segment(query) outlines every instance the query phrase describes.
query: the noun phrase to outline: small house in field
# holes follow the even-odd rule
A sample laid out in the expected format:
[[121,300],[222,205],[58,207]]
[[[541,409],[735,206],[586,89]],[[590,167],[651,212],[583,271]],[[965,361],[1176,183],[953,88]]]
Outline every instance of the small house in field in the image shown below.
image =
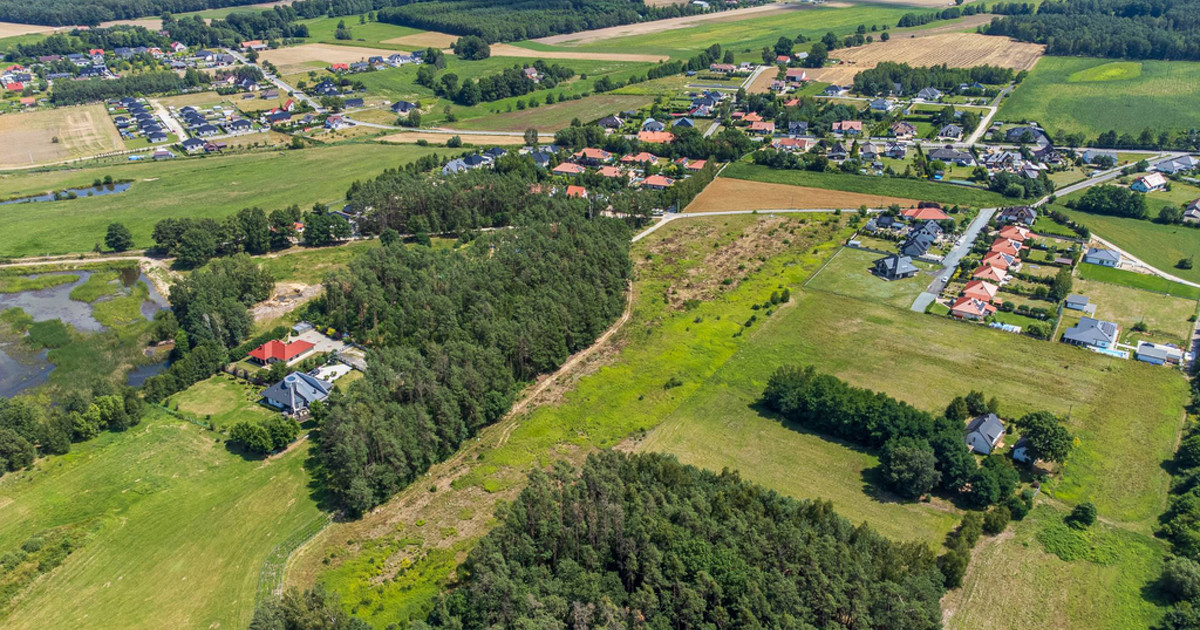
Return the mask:
[[1116,345],[1119,337],[1119,328],[1118,324],[1085,316],[1074,326],[1070,328],[1063,334],[1062,341],[1069,344],[1095,349],[1109,349]]
[[1167,185],[1167,180],[1163,174],[1155,172],[1143,176],[1138,178],[1131,184],[1130,188],[1135,191],[1146,193],[1164,190]]
[[1094,264],[1109,267],[1117,267],[1120,261],[1120,254],[1113,250],[1101,248],[1090,248],[1084,255],[1083,261],[1090,264]]
[[973,452],[983,455],[988,455],[999,445],[1005,433],[1005,429],[1003,424],[996,414],[988,413],[972,419],[966,426],[966,444]]
[[299,340],[288,343],[278,340],[271,340],[252,350],[247,357],[250,361],[264,366],[279,362],[289,363],[306,355],[314,349],[314,344],[306,341]]

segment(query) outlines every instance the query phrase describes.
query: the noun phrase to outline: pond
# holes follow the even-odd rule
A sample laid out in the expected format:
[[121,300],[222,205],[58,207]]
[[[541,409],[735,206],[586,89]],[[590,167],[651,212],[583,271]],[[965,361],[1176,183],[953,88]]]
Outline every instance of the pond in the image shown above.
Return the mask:
[[141,387],[149,378],[161,373],[169,367],[170,362],[165,360],[155,363],[136,367],[127,374],[126,381],[129,386],[134,387]]
[[[14,347],[12,343],[0,343],[0,398],[12,397],[27,388],[44,384],[48,379],[55,366],[47,360],[45,350],[35,354],[30,354]],[[17,360],[16,356],[21,356],[21,360]]]
[[105,329],[92,315],[92,304],[71,300],[69,296],[72,290],[86,282],[92,274],[88,271],[72,271],[70,272],[51,272],[44,274],[34,274],[26,277],[34,278],[50,275],[75,275],[79,278],[73,282],[37,290],[0,294],[0,312],[18,306],[35,321],[58,319],[80,331],[95,332]]
[[0,205],[40,202],[109,195],[127,191],[131,186],[131,182],[123,182],[83,188],[76,188],[16,198],[0,201]]

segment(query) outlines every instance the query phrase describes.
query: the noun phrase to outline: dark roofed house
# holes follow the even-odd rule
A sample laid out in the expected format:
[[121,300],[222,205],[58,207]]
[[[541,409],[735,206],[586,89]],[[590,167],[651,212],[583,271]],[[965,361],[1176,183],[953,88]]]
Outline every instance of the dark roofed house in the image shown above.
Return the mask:
[[1017,223],[1032,227],[1037,218],[1037,213],[1031,206],[1015,206],[1003,208],[997,216],[998,223]]
[[157,143],[166,142],[168,138],[164,132],[160,131],[154,131],[145,135],[150,143]]
[[180,143],[185,152],[191,153],[203,150],[205,142],[196,138],[189,138]]
[[333,384],[302,372],[293,372],[285,377],[278,383],[263,391],[262,395],[266,403],[289,414],[293,414],[304,411],[314,402],[326,400],[333,389]]
[[364,106],[364,99],[360,98],[349,98],[344,100],[344,108],[360,108]]
[[910,236],[900,247],[900,254],[914,258],[918,258],[925,255],[936,239],[936,238],[925,233],[919,233]]
[[1005,433],[1005,429],[1003,424],[996,414],[988,413],[972,419],[966,426],[966,444],[972,451],[984,455],[990,454],[999,444]]
[[599,120],[597,125],[605,129],[619,129],[624,125],[624,121],[620,117],[613,115],[609,115]]
[[228,128],[231,132],[246,131],[250,130],[252,127],[252,123],[247,119],[235,119],[229,123]]
[[1116,344],[1118,338],[1119,328],[1118,324],[1085,316],[1074,326],[1069,329],[1063,334],[1062,341],[1069,344],[1096,349],[1105,349],[1110,348]]
[[417,104],[402,100],[396,102],[391,106],[391,110],[395,113],[400,114],[407,114],[412,111],[418,109]]
[[807,135],[809,130],[809,123],[805,121],[792,121],[788,123],[788,135],[793,137],[798,136]]
[[954,124],[947,124],[938,131],[937,137],[942,138],[953,139],[957,140],[962,138],[964,132],[961,126]]
[[879,259],[874,262],[874,273],[884,279],[889,281],[899,279],[914,277],[919,270],[913,263],[911,257],[893,254],[886,257]]
[[205,137],[216,135],[219,133],[219,129],[213,125],[207,123],[197,127],[195,131],[196,136]]

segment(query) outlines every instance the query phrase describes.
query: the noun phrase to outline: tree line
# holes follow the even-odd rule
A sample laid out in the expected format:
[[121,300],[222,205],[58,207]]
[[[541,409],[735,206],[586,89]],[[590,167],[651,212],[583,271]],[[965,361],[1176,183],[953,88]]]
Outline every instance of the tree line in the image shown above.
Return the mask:
[[921,542],[891,542],[865,525],[857,527],[835,513],[830,502],[798,501],[741,480],[736,472],[713,473],[680,464],[674,457],[657,454],[628,455],[607,451],[590,456],[579,473],[562,463],[549,472],[532,471],[527,488],[499,514],[500,522],[468,555],[455,588],[438,600],[424,627],[469,629],[533,627],[760,628],[881,628],[923,630],[939,628],[944,577],[930,548]]
[[36,2],[26,2],[19,0],[0,0],[0,21],[5,21],[54,26],[84,25],[95,26],[104,21],[131,19],[148,16],[156,16],[166,12],[172,13],[198,11],[208,9],[230,7],[252,4],[257,0],[40,0]]
[[[784,366],[772,374],[763,395],[764,404],[788,420],[825,434],[873,449],[879,449],[884,478],[890,489],[903,497],[916,498],[936,489],[961,497],[969,504],[980,508],[1011,502],[1019,476],[1009,459],[994,453],[985,458],[981,467],[965,447],[965,419],[998,412],[999,402],[995,399],[985,402],[983,394],[978,392],[952,400],[945,413],[937,417],[881,393],[854,387],[830,375],[818,373],[813,367]],[[1016,421],[1030,445],[1030,453],[1035,459],[1064,462],[1072,447],[1072,437],[1055,416],[1046,412],[1034,412]]]
[[860,93],[873,96],[891,94],[898,83],[902,94],[914,95],[922,89],[930,87],[945,91],[956,90],[960,84],[978,83],[985,84],[1007,84],[1015,79],[1016,75],[1012,69],[986,65],[967,68],[951,68],[945,65],[926,67],[912,67],[905,63],[883,62],[873,68],[861,71],[854,76],[854,90]]
[[464,106],[471,106],[483,102],[490,102],[514,96],[520,96],[542,89],[552,89],[560,82],[574,77],[576,73],[568,67],[537,60],[531,65],[542,77],[540,81],[535,81],[524,73],[525,68],[520,65],[514,65],[496,74],[489,75],[476,79],[469,79],[461,83],[457,74],[449,73],[443,74],[437,82],[433,80],[432,66],[424,65],[418,73],[418,81],[434,90],[437,94]]
[[[1160,517],[1157,535],[1167,540],[1171,547],[1171,552],[1156,583],[1150,586],[1164,595],[1172,605],[1158,628],[1162,630],[1194,630],[1200,627],[1200,431],[1193,422],[1185,428],[1182,439],[1173,458],[1166,466],[1172,476],[1167,510]],[[1191,399],[1186,410],[1192,414],[1200,413],[1200,373],[1194,372],[1190,375]]]
[[323,415],[319,445],[328,487],[342,506],[356,514],[382,501],[456,450],[460,443],[502,416],[509,408],[518,383],[557,367],[572,353],[589,345],[621,313],[630,272],[628,227],[622,221],[567,214],[480,236],[468,248],[450,253],[393,244],[363,254],[347,268],[330,274],[314,318],[369,346],[367,376],[352,387],[348,396],[332,403]]
[[1200,0],[1051,0],[1041,3],[1034,14],[1007,16],[982,27],[982,32],[1047,45],[1046,54],[1068,56],[1086,56],[1135,59],[1200,60]]
[[176,92],[184,89],[204,85],[207,81],[203,73],[187,73],[183,76],[171,71],[156,71],[139,74],[128,74],[115,79],[98,79],[63,81],[56,82],[50,96],[52,102],[56,105],[71,105],[123,97]]

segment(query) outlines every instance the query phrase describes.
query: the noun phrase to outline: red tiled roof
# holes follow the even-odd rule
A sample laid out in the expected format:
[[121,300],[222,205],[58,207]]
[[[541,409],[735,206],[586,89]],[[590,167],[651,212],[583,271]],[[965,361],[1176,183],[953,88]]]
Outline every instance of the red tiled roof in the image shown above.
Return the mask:
[[585,172],[585,168],[577,164],[566,162],[564,162],[555,167],[552,172],[556,174],[577,174]]
[[951,313],[961,316],[985,317],[996,311],[995,307],[980,300],[970,297],[962,297],[955,301],[951,309]]
[[657,162],[658,157],[648,152],[643,151],[635,155],[627,155],[622,157],[620,161],[624,163],[634,163]]
[[943,211],[937,208],[927,208],[911,208],[903,210],[902,213],[905,217],[919,221],[931,220],[936,221],[944,220],[950,218]]
[[977,299],[987,302],[991,302],[995,297],[999,289],[995,284],[982,280],[974,280],[963,287],[962,296]]
[[1003,282],[1007,277],[1007,272],[1002,269],[988,265],[982,265],[973,272],[972,277],[976,279],[981,279],[996,282]]
[[1022,242],[1028,238],[1031,232],[1026,228],[1010,224],[1004,226],[999,233],[1000,237],[1019,242]]
[[673,185],[674,181],[670,178],[660,175],[652,175],[644,180],[643,185],[647,186],[666,187]]
[[994,251],[991,252],[983,258],[982,263],[984,265],[996,267],[1002,269],[1007,270],[1011,263],[1004,253]]
[[579,158],[583,158],[597,160],[609,160],[612,156],[610,152],[597,148],[584,148],[584,149],[574,154],[574,157]]
[[286,344],[278,340],[271,340],[249,352],[249,356],[264,362],[269,360],[288,361],[312,349],[315,345],[309,342],[298,340]]
[[566,195],[569,197],[587,198],[588,196],[586,188],[582,186],[574,185],[569,185],[566,190]]
[[600,176],[612,178],[615,177],[621,177],[623,174],[621,170],[614,166],[602,166],[596,171]]
[[653,143],[671,143],[675,138],[674,134],[667,132],[642,131],[638,133],[638,140],[642,142]]

